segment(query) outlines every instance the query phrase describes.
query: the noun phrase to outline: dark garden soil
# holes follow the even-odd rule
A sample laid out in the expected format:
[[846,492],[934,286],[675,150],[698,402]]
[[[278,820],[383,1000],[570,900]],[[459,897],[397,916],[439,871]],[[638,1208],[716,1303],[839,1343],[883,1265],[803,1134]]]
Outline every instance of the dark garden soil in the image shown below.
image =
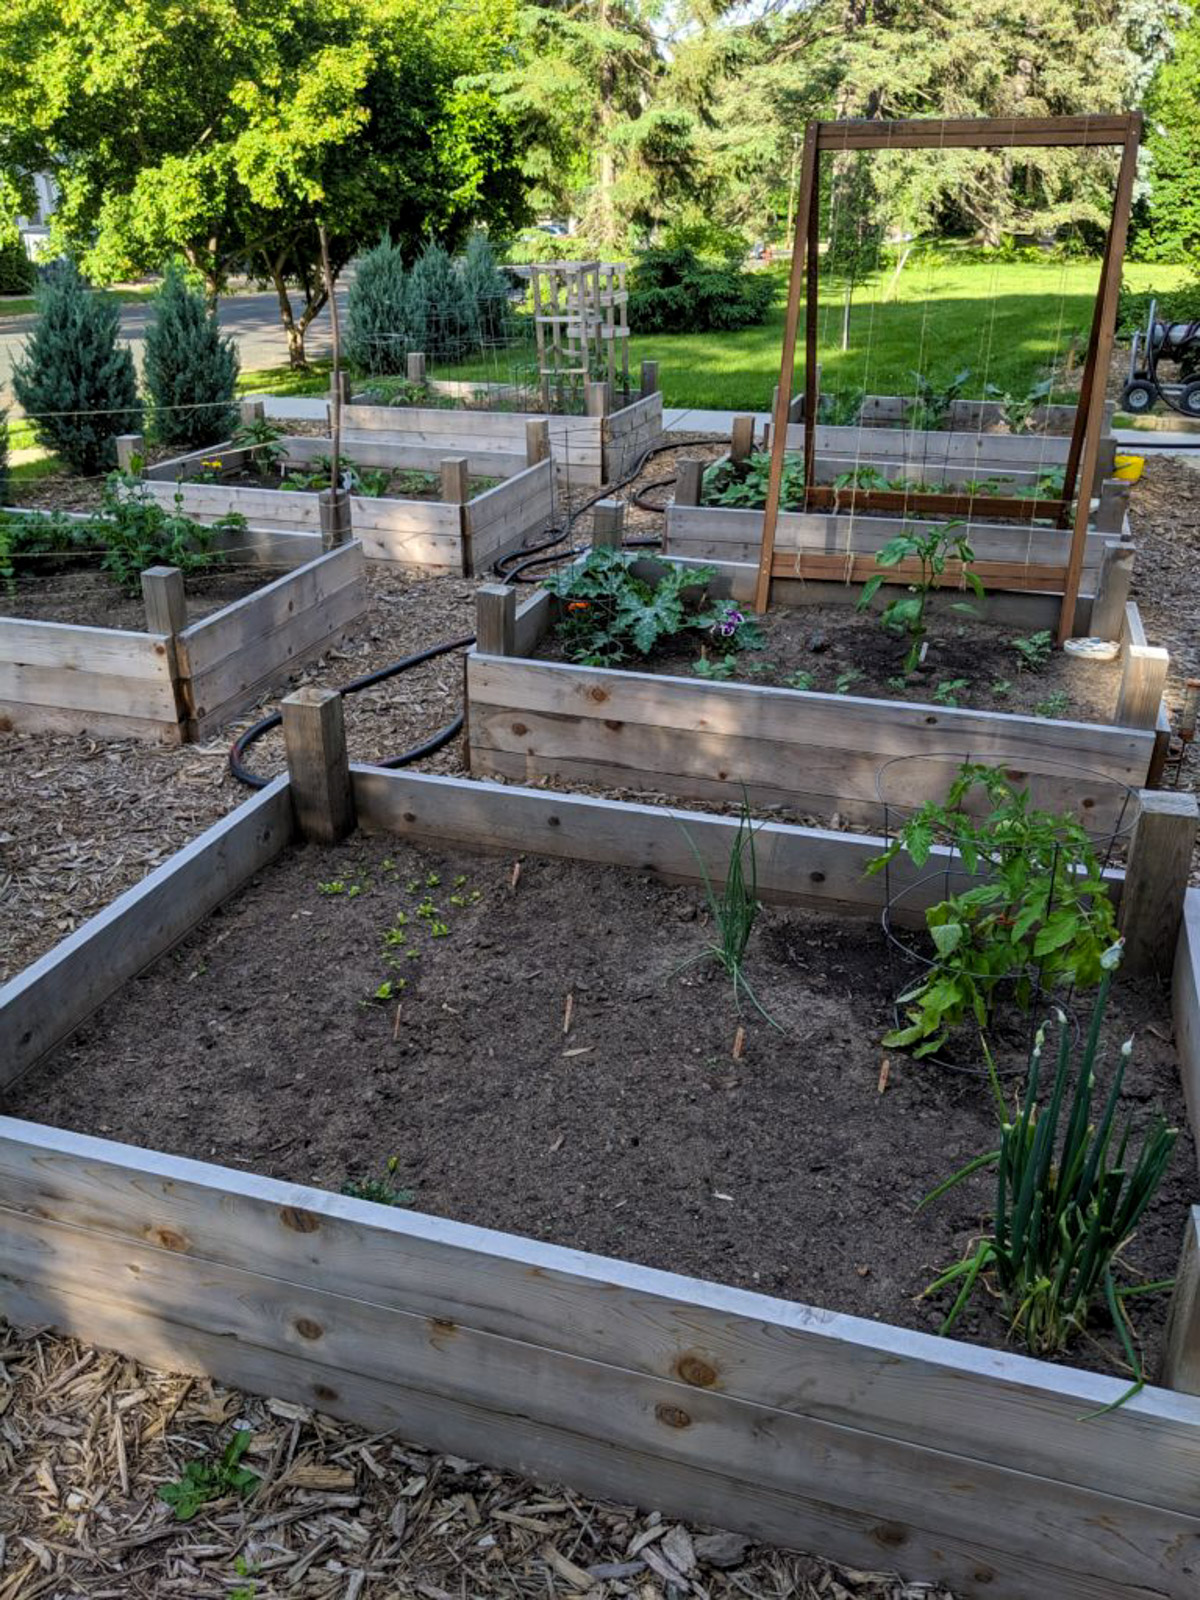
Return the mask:
[[[140,591],[130,595],[101,570],[67,565],[65,570],[30,575],[18,573],[13,590],[0,590],[0,616],[146,632],[146,614]],[[243,567],[185,576],[188,621],[193,623],[264,586],[276,575],[261,568],[250,569]]]
[[[711,963],[689,964],[712,936],[698,893],[625,871],[526,857],[516,874],[512,859],[413,849],[397,839],[354,839],[338,849],[301,848],[285,856],[94,1017],[70,1042],[6,1096],[7,1113],[330,1188],[387,1175],[422,1210],[934,1332],[940,1307],[916,1298],[935,1273],[967,1252],[992,1202],[992,1180],[978,1176],[918,1216],[914,1208],[935,1184],[996,1139],[985,1081],[881,1051],[895,983],[876,922],[776,909],[762,912],[746,973],[779,1029],[747,1015],[742,1053],[730,985]],[[1109,1008],[1109,1061],[1127,1034],[1137,1041],[1125,1106],[1140,1128],[1158,1105],[1186,1126],[1162,994],[1124,985]],[[1172,1274],[1196,1177],[1193,1149],[1182,1135],[1168,1182],[1127,1253],[1130,1272],[1155,1278]],[[962,1337],[1001,1346],[1006,1333],[985,1295],[958,1326]],[[1137,1316],[1151,1366],[1161,1334],[1162,1296],[1147,1296]],[[1101,1327],[1071,1358],[1104,1369],[1111,1339]],[[389,980],[400,998],[372,999]],[[437,916],[418,914],[427,895]]]
[[[443,498],[439,474],[416,469],[396,469],[380,490],[371,492],[370,498],[380,498],[439,501]],[[301,467],[286,476],[298,485],[296,490],[283,487],[279,471],[242,471],[221,476],[219,482],[230,487],[271,489],[282,493],[313,492],[328,487],[328,477],[323,475],[319,482],[309,485],[305,480],[308,475]],[[472,475],[469,479],[469,498],[473,498],[503,481],[498,477]],[[197,471],[187,482],[209,482],[214,480]]]
[[[735,681],[891,700],[941,703],[991,711],[1019,712],[1078,721],[1109,722],[1114,714],[1120,678],[1120,664],[1082,661],[1055,650],[1040,670],[1025,670],[1012,639],[1022,636],[1017,629],[945,615],[932,618],[925,662],[907,678],[901,673],[908,643],[883,629],[876,618],[857,614],[852,607],[824,605],[774,609],[762,619],[766,648],[734,653],[731,677]],[[644,658],[631,656],[622,664],[625,669],[697,678],[696,662],[720,666],[729,653],[723,642],[706,630],[693,630]],[[563,642],[550,633],[537,651],[543,659],[568,660]]]

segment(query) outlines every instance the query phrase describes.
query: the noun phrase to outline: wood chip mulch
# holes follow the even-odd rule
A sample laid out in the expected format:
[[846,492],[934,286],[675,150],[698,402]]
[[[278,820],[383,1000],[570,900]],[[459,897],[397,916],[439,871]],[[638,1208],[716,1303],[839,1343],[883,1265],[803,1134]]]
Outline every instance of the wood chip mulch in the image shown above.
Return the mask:
[[[696,1530],[633,1506],[604,1503],[344,1425],[289,1402],[248,1398],[200,1378],[166,1375],[67,1339],[0,1327],[0,1600],[432,1600],[786,1600],[954,1600],[942,1586],[847,1568],[805,1554],[780,1552],[720,1530]],[[252,1431],[242,1463],[260,1479],[248,1497],[227,1491],[182,1522],[158,1494],[162,1485],[180,1482],[189,1463],[217,1464],[238,1428]]]

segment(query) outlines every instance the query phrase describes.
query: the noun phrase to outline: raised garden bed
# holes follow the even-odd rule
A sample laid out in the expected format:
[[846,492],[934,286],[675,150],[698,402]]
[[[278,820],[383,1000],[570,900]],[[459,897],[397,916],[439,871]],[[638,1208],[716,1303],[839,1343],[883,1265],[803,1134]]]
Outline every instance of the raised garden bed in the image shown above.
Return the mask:
[[342,417],[348,448],[382,443],[383,435],[403,465],[437,465],[429,459],[435,451],[465,455],[483,471],[502,471],[505,464],[525,459],[531,429],[546,426],[552,458],[561,487],[587,488],[617,481],[632,469],[641,454],[662,440],[662,395],[655,388],[625,406],[613,408],[606,383],[588,384],[586,416],[497,409],[460,409],[432,406],[352,404],[343,408]]
[[0,615],[0,722],[7,728],[33,732],[76,732],[143,739],[166,744],[203,738],[254,703],[264,688],[292,668],[330,648],[368,609],[362,547],[356,543],[322,555],[315,540],[284,562],[295,569],[273,579],[260,563],[273,557],[257,542],[231,532],[215,542],[228,562],[209,575],[186,578],[174,568],[152,568],[143,578],[143,598],[135,601],[95,572],[75,567],[43,579],[17,576],[11,615]]
[[[415,574],[469,576],[486,571],[499,557],[517,549],[552,520],[555,506],[554,474],[549,459],[540,460],[498,483],[491,477],[471,479],[471,461],[442,452],[437,497],[429,497],[422,465],[399,466],[381,461],[378,452],[367,449],[354,454],[356,446],[348,440],[347,459],[370,469],[422,474],[415,498],[350,494],[350,531],[369,559],[386,561]],[[176,505],[198,522],[214,522],[234,514],[244,517],[251,533],[269,550],[280,535],[286,544],[302,537],[314,548],[333,531],[326,526],[331,508],[318,491],[242,486],[244,472],[257,480],[271,476],[259,467],[251,448],[218,447],[155,466],[146,476],[145,491],[164,508]],[[316,462],[331,447],[328,440],[300,437],[279,442],[302,453],[288,462]],[[220,481],[189,481],[194,472]]]
[[[847,906],[877,910],[879,885],[861,874],[880,841],[769,824],[760,835],[761,894],[808,908],[771,914],[786,950],[763,983],[797,987],[843,1073],[824,1087],[845,1105],[845,1120],[807,1170],[815,1047],[777,1057],[759,1025],[734,1061],[728,990],[695,980],[669,1017],[671,1078],[622,1018],[635,1005],[662,1008],[657,981],[699,938],[693,894],[641,882],[646,871],[694,881],[698,868],[676,819],[660,809],[356,768],[352,802],[371,841],[288,855],[294,806],[311,827],[339,788],[337,752],[327,744],[303,755],[294,794],[279,780],[23,975],[0,996],[0,1055],[13,1075],[33,1064],[111,997],[117,1006],[54,1060],[52,1093],[70,1098],[74,1055],[110,1035],[111,1091],[162,1073],[124,1022],[171,990],[198,1008],[193,1034],[236,1074],[242,1127],[218,1097],[177,1106],[173,1144],[209,1137],[211,1154],[265,1149],[289,1179],[262,1177],[28,1122],[0,1121],[0,1309],[13,1321],[52,1325],[147,1360],[181,1366],[465,1454],[875,1567],[943,1580],[967,1599],[1190,1597],[1200,1559],[1200,1397],[1153,1386],[1102,1417],[1079,1419],[1122,1396],[1122,1380],[810,1305],[801,1275],[827,1271],[881,1309],[922,1269],[901,1247],[861,1261],[871,1204],[842,1216],[836,1186],[895,1130],[874,1209],[884,1215],[925,1181],[924,1121],[943,1129],[945,1168],[974,1138],[968,1092],[905,1066],[880,1094],[878,1058],[854,1054],[864,1017],[842,1018],[838,990],[861,988],[871,1009],[871,975],[846,955],[865,927],[838,920]],[[336,1046],[371,1064],[328,1108],[336,1127],[313,1132],[325,1181],[362,1166],[393,1126],[426,1184],[480,1217],[542,1220],[553,1243],[336,1195],[290,1179],[308,1156],[280,1097],[322,1087]],[[374,909],[393,917],[423,865],[463,900],[399,1016],[362,995],[357,961],[379,950]],[[1181,1072],[1195,1111],[1198,895],[1190,892],[1179,942],[1173,1002]],[[231,995],[224,964],[283,941],[293,913],[317,932],[274,987]],[[1185,1275],[1168,1339],[1167,1373],[1184,1384],[1198,1344],[1193,1276]],[[563,1217],[579,1237],[635,1259],[670,1260],[672,1232],[709,1281],[563,1247]],[[719,874],[735,824],[719,817],[685,818],[701,860]],[[142,984],[116,990],[223,902],[224,911]],[[794,1300],[711,1281],[752,1277],[760,1256]],[[450,985],[469,949],[487,992]],[[499,1159],[516,1122],[530,1139],[519,1166]],[[329,1001],[317,1035],[300,990],[321,990]],[[296,1034],[288,1061],[267,1036],[272,1017]],[[1141,1034],[1145,1046],[1167,1093],[1168,1050]],[[789,1164],[803,1180],[781,1212],[769,1197],[787,1188]],[[469,858],[480,845],[506,852],[503,864]],[[750,1211],[760,1235],[732,1242]],[[749,1126],[775,1159],[751,1153]]]
[[[1010,627],[973,623],[959,640],[954,619],[945,615],[928,635],[933,672],[889,685],[886,679],[903,671],[904,646],[835,610],[779,607],[769,615],[768,650],[735,656],[735,671],[744,672],[774,653],[779,672],[812,672],[812,688],[705,679],[670,675],[683,661],[665,655],[661,671],[581,665],[534,657],[557,623],[558,601],[542,593],[517,606],[515,592],[486,596],[467,670],[468,754],[472,773],[518,781],[541,778],[736,802],[744,787],[754,803],[879,827],[883,816],[875,781],[881,765],[896,755],[953,752],[1027,773],[1053,773],[1063,761],[1136,787],[1155,779],[1164,750],[1161,698],[1168,652],[1147,645],[1135,605],[1126,604],[1121,664],[1111,669],[1060,662],[1055,670],[1065,682],[1104,686],[1075,692],[1098,716],[1094,722],[1063,714],[1062,704],[1034,691],[1045,715],[998,710],[993,684],[1007,680],[1012,695],[1022,675],[1000,671],[999,662],[1019,663]],[[756,570],[750,567],[718,562],[710,592],[750,606]],[[981,703],[974,709],[932,700],[937,683],[954,684],[965,675]],[[882,654],[881,636],[892,651],[892,673],[876,667],[875,678],[889,698],[871,697],[864,669]],[[829,669],[809,647],[814,632],[841,641]],[[973,654],[977,663],[996,660],[997,677],[965,668]],[[492,608],[514,612],[511,627],[492,623]],[[970,647],[990,628],[988,656]],[[1044,630],[1051,620],[1033,611],[1025,620]],[[709,658],[723,659],[719,639],[706,645]],[[866,640],[871,654],[859,660],[853,649]],[[966,696],[963,688],[942,692],[947,701]],[[1009,603],[1043,597],[1012,595]]]

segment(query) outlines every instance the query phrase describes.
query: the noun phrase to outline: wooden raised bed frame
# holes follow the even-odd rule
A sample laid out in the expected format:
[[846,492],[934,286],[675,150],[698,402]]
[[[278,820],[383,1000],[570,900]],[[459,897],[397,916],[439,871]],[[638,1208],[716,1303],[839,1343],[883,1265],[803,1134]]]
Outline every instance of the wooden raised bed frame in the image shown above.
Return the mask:
[[[486,571],[499,557],[519,549],[555,515],[555,485],[552,464],[543,451],[543,457],[490,489],[469,497],[468,472],[479,465],[466,457],[442,455],[434,465],[442,474],[442,498],[436,501],[349,495],[350,534],[361,543],[365,556],[421,576],[469,576]],[[244,469],[253,453],[251,449],[228,446],[191,454],[150,468],[144,480],[145,492],[167,510],[178,504],[190,518],[206,524],[234,514],[244,516],[254,536],[283,535],[288,539],[307,538],[310,551],[336,541],[328,498],[319,493],[178,480],[178,474],[205,459],[220,459],[223,477]],[[363,465],[396,465],[383,459],[386,450],[360,446],[352,440],[344,444],[345,459]],[[299,438],[280,441],[302,447],[300,458],[311,461],[328,441]]]
[[0,616],[0,726],[27,732],[65,732],[140,739],[169,745],[205,737],[249,707],[281,676],[335,644],[368,609],[363,550],[357,542],[322,555],[319,540],[281,551],[230,534],[217,543],[237,559],[296,568],[198,622],[187,625],[182,575],[173,568],[151,568],[142,579],[148,627],[146,633]]
[[[484,471],[483,461],[517,460],[525,450],[530,429],[545,424],[558,480],[563,487],[597,487],[623,478],[644,451],[662,440],[663,410],[656,361],[642,361],[640,397],[617,408],[613,388],[608,382],[589,382],[585,387],[585,416],[481,408],[392,407],[367,404],[365,395],[342,407],[343,439],[361,442],[376,429],[394,434],[396,446],[415,453],[401,465],[423,465],[414,455],[439,448],[443,442],[456,453],[464,453]],[[410,383],[424,383],[431,393],[468,400],[482,391],[501,404],[524,393],[513,386],[427,378],[425,356],[415,352],[408,357]]]
[[[1116,723],[1097,724],[730,682],[720,682],[531,659],[533,650],[556,617],[555,601],[542,590],[518,605],[515,589],[491,584],[479,592],[476,645],[466,659],[467,762],[473,775],[523,782],[545,779],[648,791],[686,798],[738,801],[743,785],[755,806],[779,805],[828,819],[833,814],[873,829],[883,825],[875,777],[892,756],[951,753],[1057,779],[1065,763],[1137,788],[1158,781],[1167,739],[1160,702],[1170,660],[1167,651],[1147,645],[1135,604],[1121,608],[1124,670]],[[1015,593],[990,597],[991,612],[1026,627],[1051,626],[1053,597]],[[751,603],[757,578],[754,565],[719,562],[711,592]],[[777,601],[812,599],[812,585],[776,582]],[[824,583],[821,598],[851,590]]]
[[[161,1367],[190,1370],[503,1467],[872,1568],[948,1583],[963,1600],[1192,1600],[1200,1564],[1200,1345],[1194,1211],[1172,1321],[1165,1375],[1190,1392],[1152,1387],[1104,1418],[1080,1419],[1121,1396],[1123,1381],[422,1215],[11,1119],[0,1119],[0,1312],[16,1323],[48,1325]],[[698,871],[678,819],[665,810],[365,767],[349,768],[327,697],[308,694],[284,705],[293,778],[279,778],[0,991],[0,1060],[13,1078],[289,845],[299,816],[310,834],[349,826],[444,844],[578,857],[694,881]],[[875,911],[881,886],[861,871],[881,840],[767,824],[758,837],[763,896]],[[1175,949],[1175,1021],[1194,1118],[1200,1081],[1200,892],[1191,891]],[[1128,880],[1113,891],[1141,904],[1183,899],[1183,881],[1163,884],[1161,837],[1131,850]],[[720,878],[736,823],[723,817],[683,817],[705,863]],[[1190,846],[1195,803],[1166,823]]]

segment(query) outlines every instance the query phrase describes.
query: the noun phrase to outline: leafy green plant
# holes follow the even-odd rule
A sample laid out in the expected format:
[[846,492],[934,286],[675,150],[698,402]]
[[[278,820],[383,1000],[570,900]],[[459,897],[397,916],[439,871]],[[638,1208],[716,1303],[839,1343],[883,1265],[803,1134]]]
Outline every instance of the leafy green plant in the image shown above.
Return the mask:
[[[769,452],[758,451],[749,455],[743,463],[721,462],[706,470],[703,480],[702,503],[709,505],[751,508],[765,507],[769,483],[771,459]],[[785,455],[781,487],[780,509],[792,509],[802,504],[804,493],[804,464],[801,455]]]
[[835,680],[835,692],[840,695],[848,694],[854,685],[862,679],[864,674],[861,670],[851,667],[838,674]]
[[[711,627],[715,620],[714,610],[694,609],[716,572],[712,567],[683,568],[664,561],[653,581],[635,575],[632,569],[639,553],[595,546],[582,563],[565,568],[547,579],[543,585],[563,602],[559,632],[573,660],[590,665],[616,666],[633,654],[647,656],[656,646],[688,629]],[[736,632],[730,642],[736,646]]]
[[702,655],[692,663],[692,671],[701,678],[724,681],[733,677],[737,666],[737,656],[733,653],[728,653],[715,659]]
[[10,590],[15,582],[16,562],[23,557],[81,553],[93,550],[99,553],[102,548],[93,520],[77,521],[58,513],[29,515],[19,514],[5,514],[0,510],[0,581]]
[[1124,1044],[1097,1122],[1092,1121],[1097,1089],[1096,1063],[1106,1003],[1120,948],[1114,945],[1102,955],[1102,976],[1080,1062],[1074,1065],[1072,1032],[1061,1012],[1058,1057],[1048,1105],[1039,1104],[1045,1029],[1039,1029],[1030,1058],[1024,1096],[1018,1110],[1010,1116],[990,1053],[988,1069],[1000,1127],[999,1147],[973,1159],[930,1193],[921,1206],[935,1201],[975,1171],[994,1169],[997,1201],[990,1229],[971,1254],[935,1278],[925,1294],[956,1286],[958,1292],[940,1330],[948,1334],[981,1284],[997,1293],[1011,1327],[1035,1356],[1055,1356],[1086,1330],[1091,1316],[1103,1305],[1108,1312],[1136,1382],[1115,1404],[1122,1404],[1144,1386],[1145,1378],[1134,1345],[1125,1301],[1129,1296],[1169,1288],[1170,1281],[1119,1287],[1114,1273],[1121,1255],[1158,1190],[1171,1159],[1178,1132],[1159,1113],[1145,1131],[1135,1157],[1131,1124],[1117,1125],[1119,1098],[1133,1043]]
[[1047,379],[1031,385],[1023,395],[1015,395],[992,383],[985,384],[984,393],[986,398],[998,402],[1001,419],[1011,434],[1025,434],[1032,431],[1032,417],[1037,408],[1047,402],[1053,390],[1053,380]]
[[231,1495],[247,1498],[258,1488],[260,1476],[239,1465],[251,1442],[252,1435],[250,1429],[237,1429],[216,1464],[193,1459],[186,1463],[180,1480],[161,1485],[158,1492],[160,1498],[172,1508],[178,1521],[190,1521],[206,1504]]
[[1027,636],[1018,636],[1011,640],[1011,645],[1019,659],[1019,670],[1041,671],[1048,663],[1053,651],[1053,638],[1050,630],[1040,630]]
[[970,680],[965,678],[958,678],[939,681],[933,692],[932,698],[934,703],[957,708],[959,694],[970,687]]
[[383,1176],[375,1177],[368,1176],[361,1179],[348,1179],[342,1184],[340,1192],[350,1197],[383,1205],[403,1207],[410,1205],[414,1197],[413,1191],[397,1188],[394,1181],[399,1164],[399,1157],[394,1154],[386,1160]]
[[960,398],[971,375],[970,368],[963,368],[946,383],[940,386],[934,380],[919,372],[912,372],[915,394],[913,399],[905,404],[905,425],[916,431],[935,431],[941,429],[948,420],[952,406]]
[[815,676],[811,671],[797,670],[787,677],[784,682],[787,687],[802,691],[811,691],[815,683]]
[[288,454],[287,448],[282,442],[285,431],[281,424],[264,417],[259,417],[243,421],[233,433],[232,442],[237,447],[251,449],[253,462],[261,470],[268,469],[286,459]]
[[866,390],[861,387],[838,391],[821,391],[818,400],[818,419],[824,424],[832,426],[852,426],[860,422]]
[[[972,569],[974,552],[961,523],[950,523],[929,527],[924,533],[907,527],[886,543],[875,557],[877,567],[889,570],[906,561],[916,561],[920,569],[917,581],[908,585],[906,594],[890,602],[880,615],[881,625],[889,631],[908,635],[910,643],[903,670],[910,673],[919,662],[926,631],[926,613],[928,598],[951,559],[961,563],[965,581],[979,600],[985,597],[984,586]],[[858,610],[866,609],[886,579],[886,570],[872,575],[865,584],[857,606]]]
[[[918,1058],[940,1049],[954,1029],[970,1018],[983,1030],[989,1026],[999,985],[1011,983],[1017,1004],[1028,1008],[1038,979],[1049,988],[1064,983],[1087,989],[1101,982],[1103,954],[1116,940],[1115,913],[1087,831],[1072,818],[1033,807],[1027,789],[1020,789],[999,769],[965,762],[943,801],[929,801],[908,818],[884,853],[869,863],[868,873],[878,873],[902,851],[923,868],[939,838],[955,850],[972,885],[929,908],[925,919],[936,953],[925,975],[899,999],[906,1009],[906,1024],[884,1037],[887,1047],[910,1048]],[[965,802],[980,789],[988,809],[980,818],[968,810]]]
[[680,824],[697,864],[703,885],[708,908],[717,937],[702,950],[687,960],[678,971],[703,960],[715,960],[730,980],[739,1014],[744,996],[772,1027],[780,1027],[760,1004],[744,972],[745,954],[760,908],[757,896],[756,832],[747,797],[743,795],[742,805],[726,868],[724,884],[718,893],[706,865],[688,829]]
[[991,692],[994,697],[999,698],[1004,698],[1008,696],[1012,688],[1012,684],[1011,680],[999,679],[993,682],[991,686]]
[[858,467],[836,475],[833,480],[833,486],[836,490],[855,488],[867,491],[885,491],[894,486],[885,474],[875,467],[868,465]]
[[1061,468],[1051,468],[1041,473],[1032,484],[1023,484],[1014,488],[1010,488],[1007,492],[1018,498],[1038,500],[1058,499],[1062,497],[1065,486],[1065,470]]
[[142,572],[151,565],[172,565],[186,574],[209,570],[224,559],[213,543],[219,535],[243,532],[246,518],[232,513],[211,524],[198,523],[182,511],[182,490],[177,487],[171,512],[150,498],[149,488],[142,480],[120,472],[109,474],[103,493],[103,513],[89,525],[105,546],[100,566],[123,588],[136,593]]
[[1036,716],[1049,719],[1056,719],[1065,717],[1070,707],[1070,697],[1066,691],[1060,689],[1053,691],[1043,698],[1036,702],[1033,709]]

